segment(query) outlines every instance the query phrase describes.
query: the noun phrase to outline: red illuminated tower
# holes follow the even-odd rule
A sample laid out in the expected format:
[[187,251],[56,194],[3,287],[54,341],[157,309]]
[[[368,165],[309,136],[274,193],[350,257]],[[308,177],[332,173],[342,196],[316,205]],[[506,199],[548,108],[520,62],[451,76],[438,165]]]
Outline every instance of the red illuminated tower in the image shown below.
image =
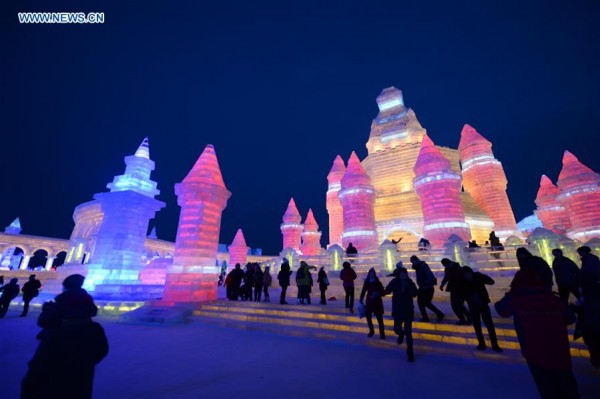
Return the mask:
[[221,223],[221,215],[231,194],[225,186],[214,149],[212,145],[207,145],[195,164],[183,181],[175,185],[175,190],[181,210],[172,265],[168,267],[163,300],[177,302],[196,302],[217,299],[217,288],[216,283],[219,270],[215,266]]
[[374,209],[375,193],[369,177],[364,170],[355,152],[352,152],[345,172],[341,181],[341,189],[338,194],[343,210],[343,222],[344,230],[342,236],[342,242],[345,249],[350,242],[360,251],[376,248],[378,244],[378,240],[375,222]]
[[501,163],[495,159],[492,149],[492,144],[478,133],[471,125],[465,124],[462,130],[459,148],[464,188],[494,222],[494,229],[498,237],[503,238],[513,235],[519,236],[513,212],[506,192],[507,180]]
[[453,233],[465,241],[469,241],[471,237],[469,225],[465,221],[464,212],[460,194],[461,190],[461,178],[460,174],[452,170],[449,160],[444,157],[428,136],[424,134],[418,157],[414,167],[415,177],[413,181],[413,185],[421,202],[424,220],[423,231],[423,236],[436,246],[443,245]]
[[315,219],[311,208],[309,210],[304,223],[304,229],[302,235],[302,243],[300,249],[303,255],[308,256],[312,256],[320,254],[321,247],[320,243],[321,233],[318,229],[320,229]]
[[542,175],[539,188],[535,202],[537,206],[535,213],[541,221],[544,228],[552,231],[557,234],[564,235],[571,227],[571,223],[564,207],[559,203],[557,198],[560,193],[559,188],[553,184],[551,180],[546,175]]
[[283,249],[287,248],[291,248],[297,251],[300,249],[302,230],[303,232],[303,227],[301,223],[301,218],[293,198],[291,198],[286,211],[283,217],[283,222],[280,227],[283,237]]
[[563,159],[563,166],[558,179],[557,184],[561,192],[558,198],[559,203],[564,207],[569,217],[571,224],[571,228],[567,230],[567,234],[570,238],[579,240],[585,242],[595,237],[600,237],[600,175],[581,163],[571,152],[565,151]]
[[338,197],[339,190],[341,189],[341,181],[346,169],[344,162],[340,156],[338,155],[335,159],[332,167],[327,177],[328,181],[328,190],[326,196],[326,205],[329,216],[329,246],[335,244],[342,245],[343,221],[343,211],[341,203]]

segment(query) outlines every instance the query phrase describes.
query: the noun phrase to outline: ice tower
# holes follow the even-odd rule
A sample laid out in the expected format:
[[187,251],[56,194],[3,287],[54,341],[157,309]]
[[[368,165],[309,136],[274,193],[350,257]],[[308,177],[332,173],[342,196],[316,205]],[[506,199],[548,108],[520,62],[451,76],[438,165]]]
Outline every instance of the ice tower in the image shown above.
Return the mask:
[[315,219],[311,208],[309,210],[304,223],[304,229],[302,235],[302,243],[300,249],[303,255],[308,256],[319,255],[321,248],[320,242],[321,236],[321,232],[319,231],[319,227]]
[[558,197],[560,193],[559,188],[553,184],[551,180],[546,175],[542,175],[539,188],[535,202],[537,206],[537,210],[534,212],[541,222],[544,228],[550,230],[555,233],[561,235],[565,235],[567,231],[571,229],[570,221],[565,209],[558,201]]
[[338,155],[335,159],[332,167],[327,177],[328,181],[328,190],[326,196],[326,206],[329,216],[329,246],[334,245],[332,244],[342,245],[343,221],[343,210],[338,195],[339,191],[341,188],[341,180],[345,172],[346,167],[345,167],[343,159]]
[[465,221],[465,217],[460,195],[461,185],[461,175],[451,169],[450,162],[440,152],[428,136],[424,134],[421,147],[414,169],[416,176],[413,183],[416,192],[420,199],[424,216],[423,234],[433,245],[442,246],[448,239],[453,234],[459,237],[465,242],[471,239],[469,226]]
[[507,180],[502,165],[494,156],[491,143],[480,135],[471,125],[465,124],[462,130],[459,147],[464,187],[465,191],[471,194],[475,201],[491,218],[494,223],[494,229],[498,237],[505,238],[512,235],[519,236],[513,212],[506,192]]
[[595,237],[600,237],[600,175],[581,163],[571,152],[565,151],[563,158],[563,166],[559,176],[557,184],[561,192],[558,198],[559,203],[565,208],[571,223],[571,228],[566,231],[569,238],[585,242]]
[[175,185],[175,190],[181,210],[172,265],[167,268],[167,274],[163,300],[169,302],[196,302],[217,299],[217,288],[216,283],[219,270],[215,265],[217,253],[222,213],[231,194],[225,186],[213,145],[207,145],[195,164],[183,181]]
[[86,282],[86,287],[96,291],[96,295],[106,295],[112,297],[126,296],[129,291],[125,286],[139,284],[139,272],[142,268],[141,259],[145,251],[144,247],[149,221],[166,204],[153,198],[160,193],[156,183],[149,178],[156,165],[149,157],[149,149],[148,138],[145,138],[134,155],[125,157],[126,170],[124,174],[116,177],[107,186],[110,192],[96,194],[94,198],[99,205],[103,217],[97,233],[94,250],[90,260]]
[[373,186],[369,177],[363,168],[355,152],[352,152],[345,172],[341,181],[341,188],[339,192],[339,197],[343,210],[343,222],[344,230],[342,236],[343,247],[346,248],[350,242],[360,251],[376,248],[378,244],[378,240],[375,222],[374,208],[375,194]]
[[245,238],[243,234],[242,229],[238,229],[236,234],[231,244],[228,248],[230,257],[229,262],[230,268],[234,267],[237,262],[243,267],[247,261],[248,247],[246,243]]
[[17,235],[18,233],[19,235],[22,230],[21,225],[19,217],[17,217],[10,225],[5,228],[4,233],[9,234]]
[[291,198],[283,218],[283,222],[280,227],[283,237],[283,249],[287,248],[291,248],[297,251],[300,249],[303,227],[301,223],[301,218],[293,198]]

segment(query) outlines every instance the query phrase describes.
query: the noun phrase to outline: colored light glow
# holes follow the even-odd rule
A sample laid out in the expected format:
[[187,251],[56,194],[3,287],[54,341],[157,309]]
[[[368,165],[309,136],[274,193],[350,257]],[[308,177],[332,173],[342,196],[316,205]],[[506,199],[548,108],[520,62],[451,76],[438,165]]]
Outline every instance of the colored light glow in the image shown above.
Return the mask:
[[404,131],[401,132],[390,132],[384,135],[382,135],[381,140],[384,144],[395,139],[399,139],[408,137],[408,132]]
[[376,231],[364,230],[359,230],[357,231],[345,231],[342,236],[345,238],[361,236],[372,236],[376,235]]
[[401,98],[397,98],[386,102],[383,102],[379,104],[379,108],[381,111],[385,111],[392,108],[402,106],[404,105]]

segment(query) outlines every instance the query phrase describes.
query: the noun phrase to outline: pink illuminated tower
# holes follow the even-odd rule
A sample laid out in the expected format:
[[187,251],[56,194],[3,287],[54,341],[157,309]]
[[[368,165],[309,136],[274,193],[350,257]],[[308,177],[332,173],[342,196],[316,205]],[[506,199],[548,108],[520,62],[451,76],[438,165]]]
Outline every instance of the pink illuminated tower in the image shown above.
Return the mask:
[[342,245],[343,221],[343,211],[341,203],[338,197],[339,190],[341,189],[341,181],[346,169],[343,159],[338,155],[335,159],[332,167],[327,177],[328,181],[328,190],[326,196],[326,206],[329,216],[329,246],[335,244]]
[[571,228],[567,230],[567,235],[572,239],[576,239],[585,242],[595,237],[600,237],[600,175],[581,163],[571,152],[565,151],[563,158],[563,166],[558,179],[557,184],[561,192],[558,198],[559,203],[565,208],[571,223]]
[[544,228],[552,231],[557,234],[565,235],[567,230],[571,229],[571,223],[564,207],[560,205],[557,198],[560,193],[559,188],[553,184],[551,180],[546,175],[542,175],[539,188],[535,202],[537,206],[535,213],[541,221]]
[[181,211],[174,251],[173,264],[168,267],[163,300],[169,302],[199,302],[218,298],[216,282],[219,271],[215,266],[221,223],[221,215],[231,194],[225,186],[214,149],[212,145],[207,145],[195,164],[183,181],[175,185],[175,191]]
[[286,211],[283,217],[283,222],[280,227],[283,237],[283,248],[291,248],[297,251],[300,250],[301,238],[303,227],[301,223],[301,218],[293,198],[291,198]]
[[494,229],[498,237],[503,238],[513,235],[520,236],[509,200],[506,193],[507,181],[502,165],[494,156],[491,143],[483,137],[470,125],[465,124],[462,130],[459,148],[464,188],[473,198],[476,202],[494,222]]
[[320,229],[315,219],[311,208],[309,210],[304,223],[304,229],[302,235],[302,243],[300,249],[303,255],[307,256],[311,256],[318,255],[321,249],[320,241],[321,237],[321,232],[317,229]]
[[413,186],[421,202],[424,221],[423,236],[436,246],[443,245],[452,234],[456,235],[466,242],[471,239],[469,226],[465,221],[464,211],[461,199],[461,178],[460,174],[452,170],[449,160],[444,157],[428,136],[424,135],[414,169],[415,175]]
[[341,188],[338,195],[343,209],[343,222],[344,230],[342,236],[343,247],[346,248],[350,242],[360,251],[376,248],[378,244],[378,240],[375,222],[374,210],[375,194],[373,186],[369,177],[364,170],[355,152],[352,152],[345,172],[341,181]]
[[246,243],[245,238],[243,234],[242,229],[238,229],[238,230],[231,244],[228,248],[230,257],[229,260],[230,268],[234,267],[237,262],[243,267],[247,261],[248,247]]

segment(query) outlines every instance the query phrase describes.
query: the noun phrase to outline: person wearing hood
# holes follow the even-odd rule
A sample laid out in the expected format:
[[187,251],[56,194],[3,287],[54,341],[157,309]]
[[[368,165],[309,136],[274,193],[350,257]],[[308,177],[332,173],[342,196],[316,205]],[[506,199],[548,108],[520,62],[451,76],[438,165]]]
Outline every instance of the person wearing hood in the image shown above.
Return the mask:
[[0,286],[0,291],[2,291],[0,298],[0,318],[3,318],[7,312],[11,301],[16,298],[19,293],[19,285],[17,284],[18,280],[17,278],[12,278],[9,283],[1,287]]
[[428,308],[436,314],[438,322],[441,322],[445,316],[432,302],[434,294],[434,286],[437,285],[437,280],[427,263],[421,260],[416,256],[414,255],[409,258],[412,264],[412,268],[416,271],[416,277],[418,288],[417,303],[422,316],[420,322],[429,322],[429,317],[425,309]]
[[354,281],[357,277],[356,273],[351,266],[350,262],[345,261],[342,266],[342,270],[340,273],[340,278],[343,282],[343,286],[345,293],[345,308],[348,308],[351,313],[354,313],[354,299],[355,295],[354,290]]
[[292,273],[288,260],[285,258],[283,258],[283,261],[280,267],[280,271],[279,271],[277,276],[279,284],[281,288],[280,300],[280,304],[288,304],[286,301],[286,295],[287,289],[290,284],[290,277]]
[[553,276],[552,271],[550,267],[546,261],[542,257],[535,256],[524,247],[521,247],[516,250],[516,254],[520,269],[529,269],[534,271],[540,278],[546,288],[550,291],[552,290],[553,282]]
[[397,343],[401,345],[406,337],[407,349],[407,356],[410,363],[415,361],[413,348],[412,325],[414,318],[414,305],[413,298],[417,296],[417,288],[414,282],[409,278],[407,269],[402,266],[402,262],[398,262],[396,277],[391,280],[384,291],[384,295],[392,293],[392,316],[394,320],[394,331],[398,336]]
[[[380,336],[381,340],[386,338],[383,320],[384,308],[382,298],[384,294],[384,288],[377,276],[374,268],[371,268],[368,273],[363,286],[360,296],[360,303],[365,305],[365,315],[369,329],[368,337],[372,337],[374,334],[374,328],[372,320],[372,316],[374,313],[378,322]],[[363,302],[366,295],[366,304]]]
[[298,269],[296,273],[296,281],[298,289],[298,294],[299,304],[311,304],[310,295],[311,281],[310,270],[314,270],[318,269],[314,266],[309,266],[305,261],[301,261]]

